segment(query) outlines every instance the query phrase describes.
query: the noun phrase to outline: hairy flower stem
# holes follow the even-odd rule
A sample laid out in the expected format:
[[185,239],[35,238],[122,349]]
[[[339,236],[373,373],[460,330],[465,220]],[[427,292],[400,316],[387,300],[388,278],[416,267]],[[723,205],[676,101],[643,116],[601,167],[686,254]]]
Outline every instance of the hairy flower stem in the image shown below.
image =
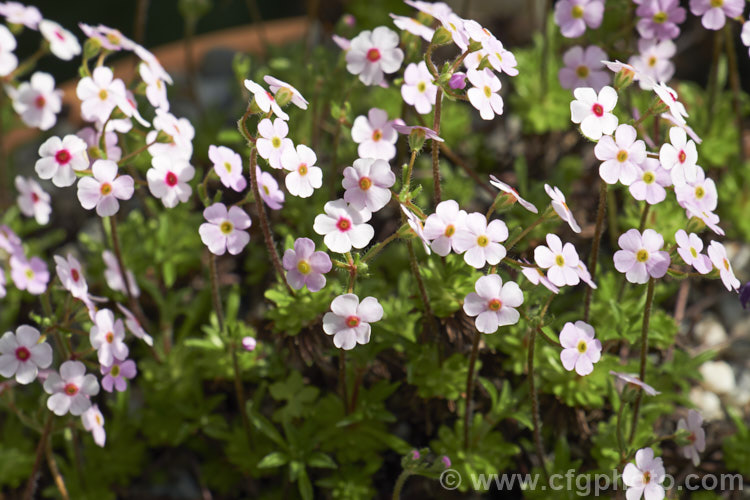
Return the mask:
[[[588,267],[591,277],[591,281],[595,280],[599,248],[603,231],[608,189],[607,183],[600,179],[600,190],[595,230]],[[593,289],[590,287],[586,287],[584,303],[584,315],[583,322],[589,322],[591,300]]]
[[69,495],[63,478],[60,472],[55,458],[53,453],[51,440],[46,440],[45,453],[49,468],[54,480],[56,486],[63,500],[69,500]]
[[400,495],[403,488],[407,479],[412,475],[411,471],[403,470],[401,474],[399,475],[395,484],[392,496],[392,500],[400,500]]
[[[432,310],[426,290],[420,273],[412,241],[408,239],[406,242],[408,251],[411,270],[417,283],[424,310],[424,316],[427,321],[431,336],[434,341],[438,341],[438,331],[435,322],[434,314]],[[424,343],[426,340],[424,337],[424,331],[420,335],[420,342]]]
[[536,339],[536,329],[532,328],[528,348],[528,373],[529,389],[531,397],[534,440],[536,450],[541,467],[546,480],[548,480],[548,474],[545,462],[545,456],[541,436],[541,424],[539,414],[538,396],[534,379],[534,362]]
[[418,151],[414,150],[411,153],[409,164],[408,163],[405,179],[405,186],[407,190],[410,190],[410,186],[413,168]]
[[650,206],[647,202],[643,202],[645,203],[644,207],[642,211],[639,227],[639,232],[643,232],[646,226],[647,221],[650,210]]
[[543,222],[548,216],[550,212],[551,208],[546,211],[530,225],[522,231],[519,235],[509,242],[506,246],[506,251],[510,251],[513,247],[533,230],[537,226]]
[[741,93],[740,79],[735,48],[732,33],[733,28],[731,23],[726,23],[724,31],[729,70],[729,79],[732,91],[735,116],[735,124],[738,134],[738,153],[740,161],[744,164],[745,159],[742,112]]
[[279,277],[291,295],[294,296],[294,292],[286,280],[284,270],[282,266],[281,261],[274,244],[269,222],[260,194],[256,172],[257,162],[257,150],[252,144],[251,149],[249,175],[255,203],[263,234],[265,243],[272,261],[274,267]]
[[32,500],[34,496],[34,492],[37,480],[37,476],[41,463],[42,458],[52,427],[54,416],[53,412],[50,412],[45,423],[39,442],[37,446],[35,459],[31,473],[29,476],[23,498],[23,500]]
[[471,420],[471,413],[474,388],[474,378],[475,366],[478,354],[478,350],[481,334],[479,331],[475,331],[470,359],[469,362],[469,370],[467,378],[466,397],[464,416],[464,450],[468,450],[469,446],[469,428]]
[[711,130],[715,113],[715,103],[719,89],[718,80],[719,66],[722,44],[722,34],[720,31],[716,31],[714,35],[714,40],[712,60],[707,89],[708,99],[707,107],[708,113],[706,130],[709,131]]
[[216,313],[220,331],[223,335],[224,331],[224,319],[223,308],[220,296],[216,258],[216,257],[213,253],[209,252],[209,270],[213,305],[215,313]]
[[372,259],[390,243],[394,240],[399,237],[400,231],[399,229],[365,253],[365,254],[361,259],[362,263],[366,262]]
[[130,308],[136,316],[140,324],[147,328],[148,326],[146,319],[138,301],[136,300],[127,277],[126,269],[123,262],[122,253],[117,228],[116,214],[112,216],[108,217],[110,224],[113,250],[115,254],[121,277]]
[[[639,377],[642,382],[645,382],[646,367],[648,348],[648,333],[655,286],[655,280],[652,276],[648,282],[647,289],[647,293],[642,325],[641,340],[640,366]],[[638,421],[641,400],[644,391],[640,389],[636,398],[634,405],[630,437],[628,443],[632,444],[636,433]]]
[[[432,166],[434,189],[434,204],[436,205],[441,202],[441,191],[439,165],[439,154],[440,146],[438,142],[439,141],[431,140],[432,154]],[[436,93],[433,128],[434,132],[439,135],[440,131],[441,110],[442,96],[442,90],[439,86]]]

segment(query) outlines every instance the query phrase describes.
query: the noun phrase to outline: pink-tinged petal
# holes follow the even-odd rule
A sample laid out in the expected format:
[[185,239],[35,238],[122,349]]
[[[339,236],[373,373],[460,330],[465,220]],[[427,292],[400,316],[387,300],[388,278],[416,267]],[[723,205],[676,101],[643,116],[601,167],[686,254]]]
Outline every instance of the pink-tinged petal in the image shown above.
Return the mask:
[[215,203],[204,209],[203,214],[204,218],[209,222],[213,224],[221,224],[226,218],[227,220],[228,212],[226,206],[222,203]]
[[40,336],[40,332],[36,329],[28,325],[20,325],[16,330],[16,336],[18,344],[25,347],[30,347],[34,346],[37,342]]
[[503,286],[499,296],[500,300],[502,301],[504,306],[513,307],[518,307],[524,302],[523,293],[517,283],[513,282],[506,282]]
[[239,254],[250,241],[250,235],[245,231],[238,231],[236,230],[227,236],[226,245],[227,249],[231,255],[235,255]]
[[636,257],[634,252],[626,250],[618,250],[613,256],[615,268],[620,272],[627,272],[635,265],[636,261]]
[[487,305],[488,301],[477,294],[471,291],[466,297],[463,305],[463,309],[465,313],[469,316],[473,317],[478,315],[487,309]]
[[331,251],[339,253],[345,253],[351,250],[352,244],[349,238],[346,234],[339,232],[331,232],[326,234],[324,238],[324,243]]
[[286,277],[287,281],[293,289],[298,290],[302,288],[305,284],[305,276],[300,273],[296,268],[289,268]]
[[89,399],[84,396],[84,395],[80,393],[76,395],[68,398],[70,401],[70,411],[71,415],[78,416],[82,414],[91,407],[91,403]]
[[344,318],[349,316],[356,315],[359,302],[357,295],[353,294],[346,294],[336,297],[331,304],[331,311],[335,314]]
[[490,274],[492,275],[483,276],[478,279],[475,285],[477,295],[486,301],[499,297],[503,286],[502,279],[496,274]]
[[503,326],[515,324],[519,321],[520,315],[518,311],[514,309],[507,307],[503,306],[500,311],[496,313],[497,319],[499,326]]
[[555,263],[555,255],[551,252],[549,248],[545,246],[537,246],[534,251],[534,260],[538,266],[546,269],[552,267]]
[[368,224],[362,224],[353,227],[348,233],[352,246],[359,249],[367,246],[374,236],[374,228]]
[[640,234],[637,229],[630,229],[625,233],[621,235],[618,239],[618,243],[621,248],[633,252],[637,252],[640,248],[641,250],[642,242],[641,234]]
[[580,355],[575,348],[567,348],[561,351],[560,358],[563,365],[566,370],[571,371],[573,370]]
[[15,377],[17,382],[24,385],[32,382],[36,379],[38,372],[37,366],[32,362],[26,362],[24,363],[20,363],[16,372]]
[[[65,361],[60,367],[60,374],[62,378],[67,381],[77,377],[80,377],[84,375],[86,370],[85,366],[82,362],[76,361]],[[100,311],[97,315],[97,319],[98,321],[99,314],[103,312],[110,312],[106,310],[104,311]]]
[[626,272],[626,279],[632,283],[637,284],[645,284],[648,280],[649,276],[646,265],[642,263],[635,263],[631,269]]
[[0,374],[4,377],[9,378],[13,376],[17,371],[20,363],[13,353],[0,356]]
[[498,326],[498,314],[490,310],[486,310],[478,315],[475,321],[476,328],[479,332],[488,334],[497,332]]
[[338,348],[349,350],[353,349],[356,345],[357,341],[356,332],[352,329],[348,329],[337,332],[334,336],[334,345]]
[[226,238],[217,224],[205,223],[199,227],[199,233],[202,241],[208,248],[210,252],[216,255],[223,255],[226,250]]
[[495,265],[499,263],[506,255],[506,251],[504,247],[500,244],[496,243],[489,243],[484,249],[485,258],[487,263],[491,265]]
[[31,361],[38,366],[43,369],[47,368],[51,365],[53,357],[53,352],[51,346],[45,342],[34,346],[30,349],[31,355]]
[[650,258],[646,265],[649,275],[655,278],[661,278],[666,274],[670,263],[670,258],[668,253],[663,251],[651,253]]
[[376,322],[383,318],[383,309],[375,297],[365,297],[359,305],[357,309],[357,314],[363,322]]
[[252,223],[250,218],[245,211],[240,208],[236,206],[231,206],[227,214],[228,219],[233,225],[237,229],[246,229],[250,227]]
[[84,177],[79,180],[77,194],[79,200],[83,208],[89,210],[95,208],[101,197],[100,185],[97,181],[90,177]]
[[485,253],[483,249],[478,246],[474,246],[464,253],[464,259],[467,264],[477,269],[481,269],[485,265],[486,261]]
[[119,209],[119,203],[114,196],[104,196],[97,205],[96,210],[97,214],[101,217],[105,217],[115,215]]
[[65,414],[69,411],[71,403],[71,398],[63,393],[59,392],[49,397],[47,401],[47,405],[48,409],[57,415],[61,416]]
[[308,274],[305,281],[310,292],[316,292],[320,290],[325,286],[326,282],[325,277],[321,274]]
[[584,355],[580,355],[577,360],[575,364],[575,370],[578,375],[583,376],[588,375],[593,372],[593,363],[588,357]]
[[323,328],[325,333],[329,335],[333,335],[337,332],[348,328],[345,322],[345,317],[339,316],[331,312],[329,312],[324,315],[323,320]]
[[294,250],[297,259],[309,259],[315,250],[315,243],[311,239],[307,238],[298,238],[294,244]]
[[575,327],[573,323],[568,322],[564,326],[559,336],[560,343],[563,347],[569,349],[575,349],[580,338],[580,334],[579,330]]

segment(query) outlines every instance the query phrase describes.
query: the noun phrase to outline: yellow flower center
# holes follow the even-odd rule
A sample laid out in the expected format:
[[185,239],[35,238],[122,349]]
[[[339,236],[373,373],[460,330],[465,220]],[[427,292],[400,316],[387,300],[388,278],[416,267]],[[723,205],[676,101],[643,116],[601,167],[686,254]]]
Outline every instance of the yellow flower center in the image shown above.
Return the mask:
[[616,157],[619,163],[620,162],[625,162],[628,158],[628,152],[624,150],[620,150],[617,155]]
[[575,19],[579,19],[583,17],[584,13],[584,8],[579,5],[575,5],[571,10],[571,16]]
[[502,301],[499,301],[501,300],[495,298],[491,300],[488,304],[488,308],[493,311],[499,311],[502,307]]
[[701,186],[699,186],[695,188],[695,197],[698,199],[702,199],[705,195],[705,191],[703,187]]
[[26,277],[30,279],[31,279],[34,277],[34,273],[33,270],[29,269],[27,269],[25,273]]
[[642,179],[646,184],[650,184],[654,182],[655,178],[654,174],[651,172],[645,172],[642,178]]
[[271,141],[274,148],[278,148],[280,147],[282,142],[280,138],[278,137],[273,137]]
[[488,86],[484,86],[484,90],[483,88],[484,93],[487,98],[491,98],[490,97],[492,93],[491,88]]
[[586,79],[584,78],[588,77],[589,73],[590,72],[588,67],[584,65],[582,65],[577,67],[576,72],[577,76],[581,79]]
[[100,187],[100,191],[101,195],[105,196],[109,195],[112,191],[112,187],[110,183],[104,182]]
[[729,271],[730,269],[730,265],[727,259],[725,257],[723,260],[723,264],[726,270]]
[[310,273],[311,271],[311,267],[308,261],[304,260],[300,260],[297,265],[297,269],[301,274],[306,275]]
[[555,262],[557,266],[563,267],[565,264],[565,260],[563,256],[561,255],[557,255],[555,258]]
[[375,142],[377,142],[381,140],[383,135],[380,129],[376,129],[373,133],[372,136],[372,140]]
[[366,177],[362,177],[359,181],[359,186],[361,190],[365,191],[369,190],[372,185],[372,182],[370,178]]
[[697,253],[695,249],[696,248],[691,247],[690,250],[690,252],[693,258],[697,258]]
[[636,260],[641,263],[646,262],[649,258],[649,253],[646,249],[642,249],[637,252],[636,256]]
[[658,24],[662,24],[666,22],[668,18],[668,16],[666,12],[663,11],[655,13],[652,18],[653,22],[657,23]]
[[711,0],[710,5],[711,3],[711,7],[715,8],[722,7],[724,2],[724,0]]
[[481,247],[485,247],[489,244],[489,240],[486,235],[482,235],[477,238],[477,244]]
[[228,173],[231,173],[232,169],[232,167],[230,163],[229,162],[225,162],[224,165],[225,168]]
[[655,56],[651,56],[648,60],[648,65],[651,67],[655,66],[657,59]]
[[233,230],[233,224],[229,221],[225,221],[220,224],[220,230],[223,234],[227,235],[231,233]]
[[306,164],[302,163],[298,166],[298,167],[297,171],[300,176],[305,176],[308,172],[308,168]]
[[579,340],[578,344],[577,344],[576,348],[579,353],[584,353],[586,352],[588,347],[586,342],[583,340]]
[[417,88],[418,92],[423,93],[425,92],[426,88],[426,83],[422,81],[418,83]]
[[444,236],[449,237],[453,236],[454,233],[455,235],[455,226],[451,224],[447,225],[444,232]]

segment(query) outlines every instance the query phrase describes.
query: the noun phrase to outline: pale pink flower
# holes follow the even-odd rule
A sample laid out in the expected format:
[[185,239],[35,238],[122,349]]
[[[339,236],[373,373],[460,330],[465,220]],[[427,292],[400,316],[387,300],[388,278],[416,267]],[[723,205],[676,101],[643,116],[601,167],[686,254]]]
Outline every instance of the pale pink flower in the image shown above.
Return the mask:
[[331,304],[331,312],[326,313],[323,318],[323,327],[325,334],[334,335],[333,341],[336,347],[346,350],[351,350],[358,344],[366,344],[370,341],[371,328],[370,323],[382,320],[384,310],[375,297],[367,297],[360,302],[357,295],[349,293],[336,297]]
[[153,339],[143,328],[133,313],[119,303],[117,305],[118,309],[122,312],[125,317],[125,324],[128,330],[136,337],[143,340],[148,346],[153,346]]
[[88,286],[82,270],[80,262],[69,253],[66,258],[54,254],[54,259],[56,263],[56,273],[64,288],[70,292],[72,296],[83,300],[87,298],[88,290]]
[[361,158],[354,161],[352,166],[346,167],[343,172],[344,177],[342,184],[345,190],[344,200],[355,208],[360,210],[365,208],[371,212],[375,212],[383,208],[391,199],[391,193],[390,188],[395,184],[395,176],[386,160],[367,158]]
[[600,26],[603,18],[604,8],[604,2],[601,0],[560,0],[555,5],[555,11],[554,18],[559,27],[563,36],[569,38],[575,38],[580,36],[585,32],[586,28],[596,29]]
[[298,238],[294,244],[294,249],[287,249],[283,256],[283,265],[287,272],[286,278],[288,283],[293,289],[298,290],[306,285],[311,292],[316,292],[322,289],[326,283],[326,279],[324,275],[330,271],[332,267],[332,263],[330,258],[326,252],[320,251],[315,252],[315,244],[310,238]]
[[702,16],[701,21],[702,25],[707,29],[712,30],[719,30],[726,24],[726,18],[736,18],[742,15],[745,3],[744,0],[690,0],[690,9],[694,16]]
[[97,351],[99,363],[105,366],[110,366],[114,359],[123,360],[127,358],[129,351],[128,346],[124,343],[125,333],[125,329],[122,319],[115,320],[114,314],[108,309],[103,309],[96,312],[94,323],[90,331],[90,343]]
[[678,96],[675,90],[663,83],[658,83],[653,88],[653,90],[661,100],[662,102],[668,106],[670,113],[674,119],[675,122],[684,125],[686,122],[684,118],[688,117],[687,111],[682,103],[677,100]]
[[[193,150],[192,140],[195,134],[195,130],[189,120],[185,118],[178,118],[163,109],[156,109],[156,116],[153,120],[153,125],[154,129],[147,134],[146,139],[147,144],[154,143],[147,149],[152,156],[171,156],[177,159],[181,159],[189,161],[192,156]],[[172,142],[155,142],[160,130],[167,134],[172,138]]]
[[315,189],[322,187],[322,169],[315,165],[317,158],[313,150],[304,145],[298,145],[296,149],[292,147],[285,149],[281,157],[281,164],[283,168],[289,171],[285,178],[285,184],[290,194],[304,198],[311,197]]
[[269,87],[275,96],[280,89],[290,93],[292,96],[290,101],[299,108],[304,110],[307,109],[308,102],[296,88],[285,82],[269,75],[265,75],[264,80],[269,86]]
[[260,85],[251,80],[248,79],[244,81],[244,85],[253,95],[255,102],[260,110],[267,114],[271,109],[275,115],[283,120],[288,120],[289,116],[280,107],[272,94]]
[[559,288],[551,282],[543,271],[535,266],[528,264],[528,262],[524,260],[525,265],[521,267],[522,274],[533,284],[537,286],[541,284],[549,290],[556,294],[559,293]]
[[698,136],[692,128],[685,123],[679,123],[670,113],[666,112],[660,115],[661,118],[665,120],[672,125],[680,128],[685,131],[690,138],[697,144],[701,144],[702,140],[700,136]]
[[629,463],[624,467],[622,479],[627,488],[626,494],[627,500],[638,500],[643,497],[647,500],[660,500],[664,498],[665,494],[664,488],[661,484],[665,478],[665,472],[661,458],[654,458],[654,451],[650,448],[644,448],[637,451],[635,457],[635,464]]
[[6,18],[6,22],[10,24],[16,24],[23,25],[32,30],[37,30],[39,22],[42,20],[42,16],[39,10],[33,6],[27,6],[15,1],[8,1],[0,5],[0,14]]
[[467,264],[478,269],[484,267],[486,263],[497,265],[506,255],[505,247],[500,243],[508,238],[508,230],[506,225],[503,221],[496,219],[488,223],[484,215],[479,213],[471,213],[466,216],[463,227],[458,228],[453,238],[453,245],[457,252],[464,253],[464,259]]
[[646,144],[641,140],[637,140],[637,133],[634,127],[623,123],[616,128],[614,138],[608,135],[601,137],[594,149],[595,155],[598,159],[603,161],[599,169],[600,176],[607,184],[615,184],[619,181],[624,185],[628,186],[636,180],[639,171],[638,167],[646,158]]
[[564,67],[559,70],[558,77],[560,83],[563,88],[572,90],[581,87],[589,87],[593,88],[595,92],[599,92],[604,86],[609,84],[611,80],[609,73],[601,70],[604,68],[603,62],[608,55],[598,46],[593,45],[585,48],[578,46],[574,46],[567,50],[563,56]]
[[514,282],[508,282],[504,284],[500,276],[495,273],[478,278],[475,284],[476,293],[472,292],[467,295],[464,302],[463,309],[467,315],[472,317],[476,316],[475,325],[479,332],[488,334],[496,332],[500,326],[512,325],[518,322],[520,315],[516,308],[520,306],[524,300],[523,294],[519,286]]
[[74,171],[86,170],[89,166],[88,149],[86,143],[80,138],[74,135],[67,135],[63,139],[53,136],[46,140],[39,148],[38,153],[41,158],[35,162],[35,170],[41,179],[52,179],[53,184],[58,187],[66,187],[71,185],[75,182],[76,176]]
[[702,274],[708,274],[713,268],[710,258],[706,255],[701,253],[703,249],[703,242],[697,234],[693,233],[688,234],[685,230],[679,229],[675,235],[675,240],[678,246],[677,251],[680,256],[686,264],[694,267],[696,271]]
[[270,173],[262,171],[259,166],[256,165],[256,177],[261,198],[267,206],[273,210],[277,210],[281,209],[285,200],[285,195],[280,189],[276,180]]
[[394,121],[392,124],[393,129],[402,135],[411,136],[412,134],[421,135],[423,138],[433,140],[439,142],[444,142],[444,140],[435,133],[432,129],[422,126],[408,126],[402,123],[398,123]]
[[572,243],[567,242],[564,245],[557,235],[550,233],[546,236],[547,246],[541,245],[535,248],[534,253],[534,258],[537,265],[542,268],[547,270],[547,278],[554,284],[559,287],[566,285],[572,286],[576,285],[580,282],[580,278],[577,269],[579,262],[579,257]]
[[487,55],[488,61],[494,70],[500,73],[504,73],[510,76],[515,76],[518,74],[517,61],[513,53],[505,49],[500,41],[495,39],[493,39],[484,44],[483,50]]
[[283,120],[277,117],[272,123],[270,119],[264,118],[258,125],[258,132],[259,136],[256,143],[258,153],[262,158],[266,159],[271,167],[277,169],[282,168],[281,161],[281,156],[284,151],[289,148],[294,148],[292,140],[286,137],[289,131],[288,124]]
[[149,190],[153,196],[160,199],[165,207],[169,208],[173,208],[180,202],[186,203],[192,193],[192,189],[188,183],[194,177],[195,171],[194,167],[185,160],[168,156],[159,156],[152,158],[152,167],[147,172],[147,178]]
[[134,50],[136,46],[135,42],[123,35],[119,30],[105,26],[100,24],[96,27],[88,25],[84,23],[79,23],[79,27],[87,37],[98,40],[103,48],[111,51]]
[[132,91],[126,90],[124,98],[118,102],[118,108],[127,118],[135,118],[143,127],[150,127],[151,124],[142,117],[139,112],[137,106],[137,102]]
[[15,179],[15,185],[18,192],[17,202],[21,213],[28,217],[34,217],[38,224],[43,225],[48,223],[52,209],[50,205],[50,195],[44,191],[38,183],[34,179],[17,176]]
[[[104,275],[108,286],[114,291],[118,291],[127,294],[120,267],[115,254],[107,249],[102,252],[102,258],[105,265]],[[126,269],[126,277],[130,294],[134,297],[140,297],[140,291],[132,271]]]
[[669,131],[670,143],[665,143],[661,146],[659,154],[659,159],[664,169],[671,171],[678,168],[678,172],[673,172],[673,183],[675,179],[679,183],[683,179],[689,182],[695,182],[697,174],[697,162],[698,156],[695,141],[687,139],[686,131],[678,127],[671,127]]
[[401,208],[405,215],[407,219],[407,223],[412,230],[422,243],[426,254],[429,255],[431,254],[430,243],[426,237],[424,232],[424,228],[422,222],[412,211],[408,209],[405,205],[401,204]]
[[135,44],[135,48],[133,50],[138,57],[149,66],[152,72],[168,84],[173,84],[173,81],[169,73],[165,71],[158,59],[149,51],[139,44]]
[[54,372],[50,373],[44,383],[44,391],[51,395],[47,401],[47,407],[57,415],[62,416],[69,412],[77,417],[90,408],[91,404],[89,397],[98,395],[100,388],[96,378],[93,374],[86,374],[86,366],[81,361],[66,361],[60,365],[60,373]]
[[690,206],[701,211],[706,211],[711,212],[717,208],[718,200],[718,195],[715,183],[711,178],[706,176],[704,170],[700,167],[696,165],[696,174],[694,182],[685,182],[682,178],[673,176],[673,181],[678,180],[675,184],[675,193],[678,203],[684,208]]
[[81,419],[84,429],[92,433],[94,441],[98,446],[103,447],[105,446],[106,438],[106,433],[104,427],[104,418],[97,405],[93,405],[81,415]]
[[414,18],[396,15],[391,13],[390,16],[393,20],[394,25],[401,29],[424,39],[425,41],[430,42],[434,35],[434,31],[431,27],[426,26]]
[[703,209],[700,205],[690,202],[684,204],[686,215],[688,219],[695,217],[699,219],[716,234],[723,236],[725,233],[719,225],[720,220],[719,216],[711,211]]
[[736,278],[729,260],[727,256],[725,247],[720,243],[716,241],[711,241],[707,250],[708,256],[714,267],[719,271],[721,279],[725,287],[730,291],[735,291],[739,290],[741,284],[739,280]]
[[81,47],[76,37],[69,31],[64,28],[54,21],[44,19],[39,22],[39,30],[43,36],[50,44],[50,52],[60,59],[68,61],[81,53]]
[[456,253],[460,253],[455,247],[455,241],[454,237],[458,229],[463,228],[467,214],[465,211],[460,209],[458,203],[453,200],[444,200],[436,206],[435,213],[428,216],[424,225],[424,234],[427,239],[431,241],[431,247],[434,252],[441,256],[445,256],[449,254],[452,248]]
[[487,67],[482,70],[467,70],[467,77],[473,87],[467,91],[467,96],[473,107],[480,111],[481,118],[485,120],[490,120],[503,113],[503,99],[498,93],[501,87],[501,83],[498,77]]
[[[118,136],[116,132],[112,131],[108,131],[104,133],[104,152],[107,159],[117,162],[122,158],[122,151],[118,144]],[[85,127],[77,132],[76,135],[85,141],[88,147],[89,155],[93,147],[94,148],[100,148],[100,141],[102,132],[97,130],[92,127]],[[113,122],[110,119],[110,124]]]
[[469,36],[464,26],[465,20],[453,12],[443,12],[437,11],[435,17],[451,35],[452,39],[455,44],[462,52],[467,50],[469,42]]
[[699,412],[691,409],[688,413],[687,423],[683,418],[679,418],[677,429],[691,432],[687,439],[692,443],[681,448],[681,450],[685,458],[690,459],[696,467],[700,464],[700,453],[705,451],[705,432],[702,426],[703,420]]
[[436,18],[439,16],[446,16],[453,12],[450,6],[443,2],[436,2],[417,0],[404,0],[404,3],[424,13]]
[[401,88],[401,94],[404,101],[408,104],[413,105],[419,114],[427,114],[431,112],[436,99],[437,87],[433,82],[432,76],[423,60],[417,64],[411,62],[407,67],[404,73],[404,82]]
[[646,202],[653,205],[662,202],[666,197],[665,187],[672,185],[670,174],[661,166],[661,163],[656,158],[647,158],[638,166],[638,174],[636,180],[630,184],[629,190],[634,199]]
[[14,232],[6,225],[0,225],[0,249],[4,250],[8,254],[12,256],[17,255],[23,256],[22,242],[15,232]]
[[110,365],[102,365],[100,368],[101,374],[105,376],[102,379],[102,388],[108,392],[113,392],[113,389],[119,392],[124,392],[127,388],[127,380],[134,378],[137,374],[137,370],[135,362],[129,359],[114,359]]
[[331,37],[335,44],[345,52],[349,50],[351,45],[351,41],[348,39],[335,34],[334,33]]
[[612,112],[617,102],[618,96],[616,91],[611,86],[605,86],[597,93],[591,88],[578,88],[574,90],[575,100],[570,103],[572,122],[580,125],[583,135],[595,141],[599,140],[603,134],[609,135],[614,132],[618,124],[618,119]]
[[76,89],[76,95],[82,101],[81,108],[82,117],[88,121],[94,121],[105,122],[110,116],[115,107],[121,106],[126,97],[126,89],[122,80],[114,78],[112,70],[104,65],[94,69],[91,77],[84,77],[78,83]]
[[685,21],[686,17],[686,10],[679,6],[680,0],[642,0],[639,5],[636,11],[636,15],[640,18],[636,26],[641,37],[647,39],[674,39],[679,35],[680,29],[677,25]]
[[317,234],[324,235],[324,242],[330,250],[339,253],[345,253],[350,251],[352,247],[360,249],[366,247],[374,236],[374,228],[365,222],[371,220],[371,213],[368,209],[359,210],[350,205],[343,199],[334,200],[327,202],[324,207],[325,213],[317,215],[314,221],[313,228]]
[[600,341],[594,338],[595,334],[594,328],[590,325],[582,321],[576,321],[575,323],[567,322],[564,326],[559,336],[560,343],[563,348],[560,355],[561,362],[566,370],[571,371],[575,370],[578,375],[585,376],[593,372],[594,364],[600,360],[602,347]]
[[616,387],[618,391],[622,392],[626,384],[637,387],[641,390],[642,389],[648,395],[652,396],[660,394],[660,392],[655,390],[653,387],[640,380],[636,375],[617,372],[611,370],[609,373],[617,378],[616,383]]
[[118,175],[118,166],[114,161],[101,159],[95,161],[92,166],[93,177],[82,177],[78,183],[78,198],[83,208],[89,210],[96,208],[96,213],[101,217],[112,216],[116,214],[119,209],[119,200],[128,200],[134,195],[134,182],[132,177],[128,175]]
[[55,80],[50,74],[42,72],[35,72],[31,77],[29,82],[23,82],[14,90],[8,92],[13,101],[13,109],[18,113],[25,124],[31,127],[36,127],[42,130],[49,130],[56,122],[56,116],[62,109],[62,91],[55,89]]
[[670,263],[669,254],[665,251],[660,251],[664,243],[663,237],[652,229],[645,229],[642,234],[636,229],[631,229],[619,237],[618,242],[621,249],[614,253],[614,265],[619,272],[626,273],[626,278],[630,283],[642,284],[647,282],[650,278],[660,278],[665,275]]
[[524,199],[520,196],[516,189],[505,183],[496,178],[494,175],[490,175],[490,184],[500,190],[508,194],[514,201],[519,203],[522,207],[529,211],[533,213],[538,213],[538,209],[531,203]]
[[358,75],[361,82],[366,85],[379,85],[384,79],[383,73],[389,74],[397,72],[404,58],[404,53],[399,47],[399,37],[394,31],[383,25],[372,30],[365,30],[352,39],[350,48],[346,53],[347,70],[354,75]]
[[199,227],[199,233],[203,242],[214,255],[222,255],[228,250],[231,255],[238,255],[248,243],[251,235],[246,231],[251,225],[251,220],[247,213],[237,206],[227,207],[222,203],[214,203],[206,208],[203,212],[204,218],[208,221]]
[[581,233],[581,229],[576,221],[571,211],[566,202],[566,198],[565,197],[559,188],[550,186],[545,183],[545,191],[551,199],[551,206],[557,214],[563,221],[567,222],[573,231],[577,233]]
[[49,272],[46,263],[38,257],[33,257],[27,260],[24,256],[19,254],[11,256],[10,261],[11,277],[16,287],[20,290],[25,290],[34,295],[40,295],[46,291],[49,280]]
[[144,83],[146,84],[145,93],[148,100],[151,105],[158,109],[169,110],[170,106],[167,93],[166,82],[146,63],[139,64],[139,74]]
[[[671,40],[645,39],[640,39],[638,43],[639,54],[631,57],[629,61],[641,77],[639,81],[640,88],[646,90],[651,90],[655,82],[665,82],[671,79],[675,70],[674,64],[670,60],[674,55],[676,51],[676,46]],[[643,78],[644,75],[649,78]]]
[[40,333],[37,329],[27,325],[17,326],[15,333],[8,331],[0,338],[0,375],[7,378],[15,377],[17,384],[29,384],[37,378],[39,369],[46,369],[52,364],[53,352],[51,346],[45,341],[39,342]]
[[246,180],[242,174],[243,167],[241,156],[233,150],[225,146],[220,146],[210,145],[208,151],[208,156],[213,165],[214,170],[219,177],[222,184],[238,192],[242,191],[246,188],[247,184]]
[[597,285],[593,281],[590,273],[584,262],[580,260],[576,270],[581,280],[593,289],[598,289]]
[[15,38],[5,25],[0,25],[0,76],[7,76],[15,70],[18,64],[18,60],[16,56],[13,52],[16,48],[16,40]]
[[250,336],[244,336],[241,342],[243,349],[249,352],[250,352],[254,351],[257,345],[257,343],[256,339]]
[[388,120],[388,116],[386,111],[378,108],[371,108],[368,113],[367,117],[361,115],[355,118],[351,131],[353,141],[358,144],[358,154],[360,158],[374,158],[389,161],[396,156],[396,149],[395,144],[398,138],[398,134],[393,127],[393,123]]

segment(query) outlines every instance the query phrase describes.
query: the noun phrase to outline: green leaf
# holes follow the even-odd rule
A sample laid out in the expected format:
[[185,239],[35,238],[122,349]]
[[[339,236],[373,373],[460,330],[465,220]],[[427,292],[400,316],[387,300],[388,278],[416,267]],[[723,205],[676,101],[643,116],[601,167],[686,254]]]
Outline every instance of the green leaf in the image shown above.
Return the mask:
[[262,469],[265,468],[274,468],[279,467],[288,463],[289,459],[285,453],[281,452],[272,452],[267,455],[258,463],[257,467]]

